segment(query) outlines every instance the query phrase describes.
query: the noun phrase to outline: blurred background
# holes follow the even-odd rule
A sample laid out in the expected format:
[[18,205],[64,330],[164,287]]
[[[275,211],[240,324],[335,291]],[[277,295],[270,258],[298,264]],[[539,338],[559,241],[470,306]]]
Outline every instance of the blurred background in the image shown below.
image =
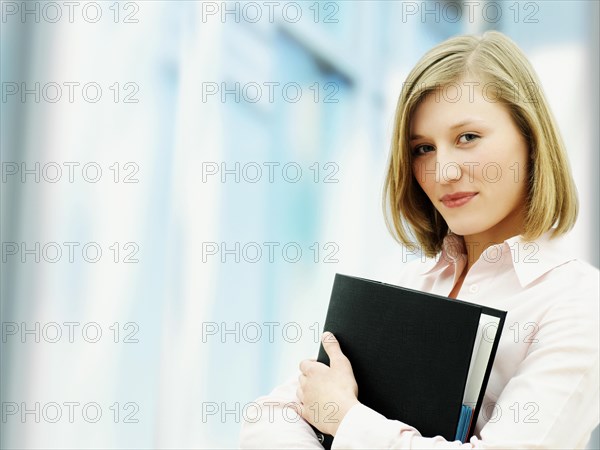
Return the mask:
[[[300,359],[315,356],[335,272],[393,282],[409,258],[386,231],[380,205],[395,104],[406,74],[427,49],[453,35],[497,29],[514,39],[535,66],[566,142],[581,201],[579,222],[569,238],[582,259],[599,266],[598,104],[598,1],[586,1],[480,2],[420,1],[201,2],[197,1],[77,2],[1,2],[1,242],[1,443],[2,448],[212,448],[237,446],[241,419],[257,416],[251,402],[295,373]],[[598,447],[598,430],[589,447]]]

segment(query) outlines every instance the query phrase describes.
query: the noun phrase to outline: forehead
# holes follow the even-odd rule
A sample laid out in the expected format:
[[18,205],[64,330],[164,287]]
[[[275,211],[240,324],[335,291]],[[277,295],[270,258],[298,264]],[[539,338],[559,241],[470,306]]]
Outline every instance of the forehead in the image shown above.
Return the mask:
[[476,81],[462,81],[450,85],[438,88],[437,90],[426,95],[415,109],[410,120],[411,133],[420,133],[421,128],[444,127],[466,119],[475,117],[493,123],[511,118],[505,106],[498,99],[498,86]]

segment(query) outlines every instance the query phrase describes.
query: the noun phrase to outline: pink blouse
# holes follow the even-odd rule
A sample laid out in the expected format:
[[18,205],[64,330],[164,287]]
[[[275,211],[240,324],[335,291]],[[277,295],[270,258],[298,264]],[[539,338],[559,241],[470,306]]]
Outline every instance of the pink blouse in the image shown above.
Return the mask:
[[[448,441],[441,437],[422,437],[417,429],[401,421],[390,420],[360,403],[352,407],[341,422],[333,442],[333,448],[585,448],[592,431],[600,423],[599,326],[599,271],[595,267],[574,258],[562,238],[550,239],[550,231],[534,242],[527,242],[517,235],[500,244],[490,246],[473,265],[467,274],[457,297],[462,300],[508,311],[502,335],[474,433],[469,442]],[[259,421],[242,423],[240,448],[322,448],[310,426],[289,407],[290,402],[299,402],[296,396],[297,380],[297,375],[256,401],[263,410]],[[404,266],[397,284],[422,291],[448,296],[467,262],[464,240],[459,235],[449,234],[444,240],[443,249],[438,258],[418,258]]]

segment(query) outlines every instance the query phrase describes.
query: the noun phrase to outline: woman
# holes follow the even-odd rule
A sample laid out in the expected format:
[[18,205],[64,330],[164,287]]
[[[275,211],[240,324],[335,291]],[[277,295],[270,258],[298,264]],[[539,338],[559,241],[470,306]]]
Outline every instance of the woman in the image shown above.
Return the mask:
[[[598,269],[572,257],[561,236],[573,227],[578,209],[576,192],[561,139],[532,67],[513,42],[499,32],[486,32],[482,37],[466,36],[452,38],[428,52],[408,76],[399,99],[384,197],[390,212],[389,228],[401,244],[412,246],[411,234],[427,258],[418,258],[403,268],[399,285],[506,310],[508,314],[473,437],[466,443],[447,441],[441,437],[423,437],[410,424],[386,418],[357,401],[358,390],[350,362],[331,333],[323,342],[332,362],[330,367],[309,359],[301,362],[299,376],[275,389],[270,395],[257,400],[264,412],[259,421],[242,425],[241,447],[321,447],[309,423],[326,433],[334,435],[333,448],[584,448],[599,420],[599,350]],[[290,412],[293,403],[301,418]]]

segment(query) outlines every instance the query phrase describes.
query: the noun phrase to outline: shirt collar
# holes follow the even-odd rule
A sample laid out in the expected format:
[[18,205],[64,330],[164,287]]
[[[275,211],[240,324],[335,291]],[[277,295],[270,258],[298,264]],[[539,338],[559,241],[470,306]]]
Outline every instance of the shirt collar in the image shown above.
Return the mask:
[[568,245],[565,239],[560,236],[553,238],[551,236],[555,229],[551,229],[533,242],[527,241],[521,236],[516,236],[505,241],[503,246],[508,252],[511,247],[515,249],[514,254],[509,253],[518,278],[522,287],[531,283],[553,269],[569,261],[577,259],[571,246]]
[[[576,258],[571,249],[561,237],[551,238],[553,228],[534,241],[527,241],[520,235],[511,237],[500,244],[489,246],[479,259],[486,262],[498,263],[502,260],[510,259],[520,284],[524,287],[556,267]],[[428,265],[419,273],[423,276],[440,272],[452,265],[456,265],[458,260],[466,256],[466,246],[462,236],[449,232],[444,238],[441,251],[432,262],[430,266]]]

